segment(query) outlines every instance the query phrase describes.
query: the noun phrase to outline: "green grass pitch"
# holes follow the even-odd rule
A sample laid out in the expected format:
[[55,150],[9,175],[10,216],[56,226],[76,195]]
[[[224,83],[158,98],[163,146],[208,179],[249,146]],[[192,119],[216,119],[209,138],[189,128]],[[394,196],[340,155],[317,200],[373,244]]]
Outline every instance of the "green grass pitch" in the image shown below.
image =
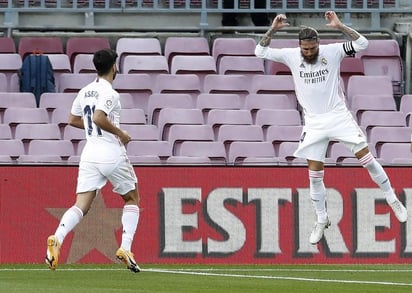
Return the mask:
[[122,265],[59,265],[58,269],[53,272],[48,270],[45,265],[8,265],[2,264],[0,268],[0,292],[37,292],[70,293],[85,292],[89,293],[120,292],[140,292],[149,293],[174,292],[178,293],[187,292],[234,292],[238,293],[277,292],[330,292],[334,293],[343,292],[392,292],[412,292],[412,265],[253,265],[152,265],[146,264],[141,266],[143,271],[136,274],[129,271]]

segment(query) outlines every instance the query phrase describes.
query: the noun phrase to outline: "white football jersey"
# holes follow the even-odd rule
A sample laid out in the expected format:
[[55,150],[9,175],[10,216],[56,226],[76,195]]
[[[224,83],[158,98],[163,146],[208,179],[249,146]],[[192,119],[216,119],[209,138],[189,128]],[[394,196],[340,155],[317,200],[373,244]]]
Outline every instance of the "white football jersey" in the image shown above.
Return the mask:
[[306,63],[302,57],[300,47],[294,48],[285,48],[279,49],[264,47],[257,45],[255,53],[259,57],[283,63],[289,67],[292,73],[295,86],[295,90],[298,101],[306,115],[327,113],[333,111],[340,111],[346,109],[345,97],[340,79],[340,64],[342,60],[346,55],[344,47],[348,43],[334,43],[336,44],[319,45],[319,55],[316,63],[312,64]]
[[71,113],[76,116],[82,116],[85,128],[85,133],[87,141],[81,156],[82,161],[101,163],[111,163],[117,161],[120,155],[125,154],[126,150],[123,144],[119,141],[118,137],[110,133],[99,128],[92,120],[93,114],[97,109],[104,111],[109,119],[115,126],[119,127],[120,123],[120,115],[121,107],[119,95],[112,87],[109,82],[102,78],[98,78],[80,90],[73,103]]

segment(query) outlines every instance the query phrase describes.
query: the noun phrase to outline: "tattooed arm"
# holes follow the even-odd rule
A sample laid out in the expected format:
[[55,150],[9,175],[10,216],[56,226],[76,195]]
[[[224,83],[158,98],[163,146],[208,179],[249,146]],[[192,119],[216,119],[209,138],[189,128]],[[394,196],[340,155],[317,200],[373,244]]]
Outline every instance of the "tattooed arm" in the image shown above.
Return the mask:
[[289,24],[285,22],[287,18],[286,17],[284,14],[280,14],[276,16],[271,26],[267,32],[264,35],[259,43],[262,47],[268,47],[270,43],[273,33],[282,28],[289,25]]

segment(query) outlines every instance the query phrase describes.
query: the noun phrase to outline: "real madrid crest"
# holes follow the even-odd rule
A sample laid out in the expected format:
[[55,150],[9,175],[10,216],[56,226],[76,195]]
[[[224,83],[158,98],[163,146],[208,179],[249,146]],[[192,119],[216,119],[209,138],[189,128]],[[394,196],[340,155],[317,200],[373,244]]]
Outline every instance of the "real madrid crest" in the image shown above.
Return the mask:
[[325,57],[322,57],[321,62],[322,65],[327,65],[327,61]]
[[106,100],[106,103],[105,103],[107,107],[111,107],[112,105],[112,100]]

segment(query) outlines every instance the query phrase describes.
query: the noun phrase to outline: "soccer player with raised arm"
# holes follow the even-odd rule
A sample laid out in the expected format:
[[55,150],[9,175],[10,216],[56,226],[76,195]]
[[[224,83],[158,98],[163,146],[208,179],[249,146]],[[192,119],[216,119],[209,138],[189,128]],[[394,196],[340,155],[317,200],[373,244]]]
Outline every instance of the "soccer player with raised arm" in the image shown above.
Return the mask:
[[118,93],[113,89],[112,84],[117,72],[116,60],[117,56],[116,51],[110,49],[106,49],[95,52],[93,62],[97,72],[97,78],[80,90],[73,103],[69,120],[69,124],[75,127],[84,129],[87,141],[81,155],[78,174],[75,204],[65,212],[54,234],[47,238],[47,249],[45,261],[51,270],[55,270],[58,264],[60,248],[65,238],[88,212],[95,197],[100,195],[100,191],[109,180],[113,187],[113,191],[117,193],[122,197],[124,204],[121,220],[123,229],[121,245],[116,253],[116,257],[126,264],[127,268],[133,272],[139,272],[140,270],[131,251],[132,242],[137,228],[139,217],[139,196],[137,188],[137,179],[133,167],[128,159],[125,146],[131,139],[129,134],[119,128],[121,105]]
[[307,159],[309,172],[310,192],[313,206],[317,216],[317,220],[309,238],[310,243],[316,244],[322,239],[324,230],[330,226],[330,222],[326,207],[326,191],[323,180],[324,176],[324,162],[328,145],[331,139],[339,141],[355,154],[361,165],[367,169],[371,178],[379,187],[385,195],[387,202],[400,222],[405,222],[407,218],[407,211],[394,192],[386,172],[369,151],[366,138],[345,103],[345,98],[340,81],[340,64],[343,58],[367,48],[368,40],[356,31],[343,24],[334,11],[326,11],[325,18],[328,22],[326,26],[337,29],[349,37],[348,42],[320,45],[318,32],[310,27],[303,27],[299,33],[299,47],[277,49],[268,47],[272,36],[276,31],[288,25],[285,15],[281,14],[275,17],[271,26],[255,49],[255,53],[258,57],[283,63],[289,67],[293,77],[297,99],[303,110],[304,124],[299,145],[293,156]]

